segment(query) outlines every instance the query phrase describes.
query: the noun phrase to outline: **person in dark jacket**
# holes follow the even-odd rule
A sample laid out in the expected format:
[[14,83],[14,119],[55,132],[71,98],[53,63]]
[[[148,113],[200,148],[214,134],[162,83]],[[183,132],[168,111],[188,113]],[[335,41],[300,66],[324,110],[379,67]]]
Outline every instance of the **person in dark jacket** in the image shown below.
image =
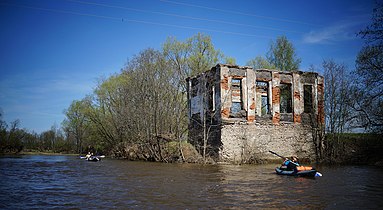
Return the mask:
[[294,170],[294,172],[297,172],[297,166],[299,166],[298,158],[296,156],[292,156],[291,159],[285,158],[285,160],[282,165],[287,167],[287,170]]

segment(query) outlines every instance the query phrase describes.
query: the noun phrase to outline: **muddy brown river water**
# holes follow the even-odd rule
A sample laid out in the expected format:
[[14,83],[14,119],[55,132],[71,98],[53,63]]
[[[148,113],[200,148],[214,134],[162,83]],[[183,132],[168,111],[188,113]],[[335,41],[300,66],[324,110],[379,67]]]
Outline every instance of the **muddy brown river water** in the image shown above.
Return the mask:
[[105,159],[99,162],[89,162],[73,156],[22,155],[24,156],[0,156],[0,209],[279,209],[283,208],[314,209],[381,209],[383,205],[383,168],[368,166],[355,166],[317,167],[324,177],[310,178],[298,178],[275,175],[274,169],[276,165],[209,165],[187,164],[168,164]]

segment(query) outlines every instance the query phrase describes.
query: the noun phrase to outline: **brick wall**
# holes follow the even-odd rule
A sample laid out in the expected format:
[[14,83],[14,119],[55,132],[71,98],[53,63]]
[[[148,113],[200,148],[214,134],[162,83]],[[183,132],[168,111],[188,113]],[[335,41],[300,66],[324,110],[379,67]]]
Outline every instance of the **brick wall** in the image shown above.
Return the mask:
[[[207,154],[218,161],[238,163],[260,162],[267,159],[279,159],[267,151],[271,150],[286,156],[297,155],[301,158],[311,160],[316,160],[314,141],[320,146],[323,139],[319,135],[324,132],[324,81],[322,76],[312,72],[283,72],[265,69],[255,70],[248,67],[242,67],[218,64],[209,71],[188,79],[189,133],[189,140],[201,154],[204,143],[204,137],[207,137]],[[292,109],[291,113],[281,113],[280,99],[281,93],[281,84],[291,84],[291,97]],[[304,85],[312,85],[313,108],[311,113],[305,113],[304,108]],[[262,114],[262,100],[256,87],[263,88],[262,83],[257,86],[257,82],[267,83],[267,87],[262,94],[267,93],[268,114]],[[232,108],[237,108],[238,102],[242,103],[240,112],[234,115]]]

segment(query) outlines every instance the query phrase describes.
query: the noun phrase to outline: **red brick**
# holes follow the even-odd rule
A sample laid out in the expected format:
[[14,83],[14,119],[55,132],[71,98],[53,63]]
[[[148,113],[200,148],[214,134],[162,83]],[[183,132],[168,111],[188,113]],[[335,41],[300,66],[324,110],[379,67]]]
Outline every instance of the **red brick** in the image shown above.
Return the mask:
[[294,122],[297,123],[301,123],[301,115],[299,114],[294,114]]
[[228,118],[230,113],[230,109],[229,108],[225,108],[220,112],[222,113],[222,117],[224,117]]
[[294,98],[300,100],[300,92],[296,91],[294,93]]
[[275,112],[272,119],[273,124],[278,125],[279,125],[280,119],[280,113],[279,112]]
[[221,81],[221,85],[222,89],[229,90],[228,82],[228,78],[229,77],[225,76],[224,77]]
[[280,91],[279,87],[273,87],[272,90],[272,103],[275,104],[280,104]]
[[253,102],[250,106],[251,111],[252,110],[255,110],[256,106],[255,102]]

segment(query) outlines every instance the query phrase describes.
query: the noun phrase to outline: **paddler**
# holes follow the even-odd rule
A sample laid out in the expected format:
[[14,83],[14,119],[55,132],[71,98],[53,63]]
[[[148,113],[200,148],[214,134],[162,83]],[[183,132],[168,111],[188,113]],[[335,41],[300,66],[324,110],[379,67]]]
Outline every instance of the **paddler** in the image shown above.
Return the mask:
[[287,158],[286,157],[282,165],[287,167],[287,170],[295,170],[293,171],[297,172],[297,166],[299,166],[298,158],[295,156],[291,156],[291,159]]
[[88,153],[85,157],[87,160],[93,155],[89,152]]

